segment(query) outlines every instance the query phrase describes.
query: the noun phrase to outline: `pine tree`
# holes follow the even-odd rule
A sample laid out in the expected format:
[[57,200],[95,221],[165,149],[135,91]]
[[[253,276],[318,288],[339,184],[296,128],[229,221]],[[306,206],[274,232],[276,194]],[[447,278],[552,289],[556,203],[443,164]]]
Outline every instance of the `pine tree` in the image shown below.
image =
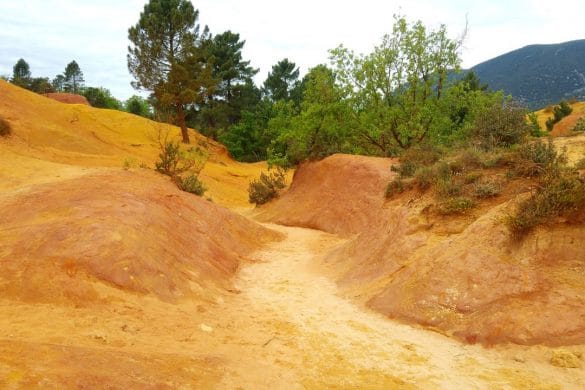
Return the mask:
[[65,91],[73,93],[79,93],[83,87],[84,83],[83,73],[80,68],[76,61],[72,61],[66,66],[64,74],[64,87]]
[[188,105],[202,103],[214,88],[216,83],[212,76],[212,68],[208,57],[209,33],[206,26],[201,33],[198,21],[199,11],[194,9],[190,1],[184,0],[150,0],[145,6],[137,24],[129,29],[129,39],[132,43],[128,48],[128,69],[136,80],[132,85],[137,89],[153,92],[157,105],[164,109],[173,109],[177,123],[181,128],[183,143],[190,143],[186,121],[186,109]]
[[13,68],[13,76],[11,80],[12,83],[21,87],[26,88],[30,87],[31,75],[30,68],[28,64],[25,60],[21,58],[16,63]]

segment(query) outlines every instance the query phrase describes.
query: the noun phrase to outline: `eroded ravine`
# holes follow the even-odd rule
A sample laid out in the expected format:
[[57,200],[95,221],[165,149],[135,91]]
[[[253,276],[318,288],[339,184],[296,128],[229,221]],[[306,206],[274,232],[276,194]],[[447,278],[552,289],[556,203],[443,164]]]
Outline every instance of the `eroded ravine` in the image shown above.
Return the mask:
[[268,225],[286,235],[286,240],[273,244],[256,254],[257,263],[247,266],[241,271],[236,284],[240,294],[231,302],[227,302],[223,309],[230,312],[226,317],[238,318],[233,325],[234,332],[220,348],[226,356],[231,355],[220,387],[256,388],[261,387],[314,388],[333,387],[385,388],[410,385],[449,388],[526,387],[532,388],[585,387],[585,378],[581,370],[563,369],[551,366],[547,360],[549,350],[543,347],[529,348],[514,346],[487,349],[480,346],[467,345],[431,331],[398,323],[359,306],[340,295],[335,284],[320,273],[317,265],[318,257],[343,241],[334,236],[314,230]]

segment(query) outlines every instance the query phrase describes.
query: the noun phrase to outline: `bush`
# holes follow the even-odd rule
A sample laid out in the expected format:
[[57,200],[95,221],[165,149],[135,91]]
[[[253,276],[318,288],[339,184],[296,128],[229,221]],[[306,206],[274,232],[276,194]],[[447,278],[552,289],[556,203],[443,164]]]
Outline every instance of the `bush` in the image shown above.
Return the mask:
[[473,200],[465,197],[459,197],[446,200],[448,201],[443,202],[438,205],[438,210],[439,214],[446,215],[458,214],[462,214],[476,205]]
[[397,194],[402,193],[408,189],[410,188],[405,183],[400,177],[396,177],[395,179],[388,183],[387,188],[386,186],[385,196],[386,198],[390,198]]
[[482,181],[476,182],[473,186],[474,196],[481,199],[489,198],[498,196],[501,192],[501,185],[494,181]]
[[530,128],[530,134],[535,137],[540,137],[544,134],[543,133],[539,124],[537,115],[533,112],[528,114],[528,120]]
[[571,106],[565,101],[561,101],[558,106],[552,107],[553,117],[548,118],[546,122],[547,131],[551,131],[556,123],[557,123],[565,117],[571,114],[573,110]]
[[574,128],[573,127],[573,131],[580,132],[584,132],[585,130],[585,117],[581,117],[577,122]]
[[0,118],[0,136],[2,137],[6,137],[10,135],[11,135],[12,131],[11,126],[9,122],[2,118]]
[[441,197],[446,198],[455,197],[460,195],[462,191],[462,184],[458,183],[451,178],[441,178],[437,183],[436,187],[437,189],[437,194]]
[[412,177],[420,167],[431,165],[439,161],[442,156],[442,151],[437,146],[426,143],[424,144],[420,144],[410,148],[405,151],[400,158],[401,162],[399,166],[392,166],[391,170],[399,173],[401,177]]
[[517,104],[512,103],[498,104],[493,105],[477,115],[472,132],[472,135],[481,148],[488,150],[497,147],[506,147],[520,143],[524,140],[525,136],[530,133],[530,128],[526,120],[526,110]]
[[252,181],[249,185],[248,191],[249,195],[249,202],[258,205],[262,205],[279,196],[279,191],[283,189],[286,185],[285,180],[285,170],[281,168],[277,168],[276,172],[266,174],[263,171],[258,179]]
[[427,190],[432,186],[436,179],[436,173],[433,167],[424,166],[418,169],[414,176],[414,182],[419,189],[423,191]]
[[549,139],[547,143],[538,141],[526,144],[519,148],[517,152],[517,159],[513,168],[514,174],[525,177],[534,177],[552,173],[559,169],[560,166],[566,163],[566,157],[564,153],[557,152],[552,139]]
[[181,190],[200,196],[201,196],[205,193],[207,189],[201,181],[199,180],[197,175],[191,174],[184,178],[177,177],[177,184]]
[[549,176],[533,195],[520,203],[517,208],[516,212],[512,215],[507,216],[506,223],[512,235],[516,238],[521,238],[524,236],[536,226],[547,222],[552,218],[560,216],[566,216],[574,212],[585,208],[585,184],[581,178],[573,171],[566,171],[561,174]]

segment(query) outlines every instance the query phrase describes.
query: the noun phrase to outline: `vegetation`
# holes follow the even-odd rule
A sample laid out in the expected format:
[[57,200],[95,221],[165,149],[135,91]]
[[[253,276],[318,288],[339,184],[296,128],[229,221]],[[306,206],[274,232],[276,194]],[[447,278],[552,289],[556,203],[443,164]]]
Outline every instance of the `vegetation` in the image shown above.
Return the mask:
[[253,180],[249,185],[248,191],[249,195],[249,202],[258,205],[262,205],[275,198],[278,197],[280,190],[286,187],[285,174],[286,174],[285,170],[279,167],[276,171],[265,173],[261,172],[259,179]]
[[472,136],[479,147],[485,150],[488,150],[499,147],[508,147],[515,144],[521,143],[530,132],[530,128],[526,121],[526,110],[514,102],[495,103],[480,112],[475,119],[472,132]]
[[568,102],[562,100],[559,105],[552,108],[553,116],[547,119],[546,124],[547,131],[551,131],[556,123],[557,123],[565,117],[571,114],[572,110]]
[[159,159],[155,164],[155,170],[170,177],[181,190],[201,196],[206,190],[205,186],[198,180],[198,175],[205,165],[205,157],[200,149],[192,147],[186,150],[182,150],[180,142],[169,140],[168,134],[162,135],[159,131]]
[[137,24],[129,29],[129,38],[131,42],[128,55],[128,69],[136,80],[133,84],[134,88],[150,91],[154,94],[158,106],[171,112],[181,130],[183,143],[190,143],[186,120],[186,109],[188,105],[201,104],[217,82],[212,77],[212,65],[207,55],[209,36],[207,26],[201,31],[198,22],[199,12],[194,9],[190,1],[184,0],[150,0],[145,6]]
[[580,132],[584,132],[585,130],[585,117],[581,117],[577,122],[574,128],[573,127],[573,131]]
[[12,132],[11,126],[9,122],[3,118],[0,117],[0,137],[8,137]]

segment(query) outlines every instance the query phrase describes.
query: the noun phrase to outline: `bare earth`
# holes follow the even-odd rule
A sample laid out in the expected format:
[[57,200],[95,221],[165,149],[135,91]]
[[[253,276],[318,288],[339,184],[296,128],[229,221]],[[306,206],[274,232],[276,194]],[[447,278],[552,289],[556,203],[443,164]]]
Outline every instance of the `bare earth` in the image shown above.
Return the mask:
[[[236,290],[216,298],[214,302],[169,304],[146,297],[123,296],[116,290],[101,285],[101,295],[120,296],[107,306],[70,308],[47,305],[17,305],[8,301],[0,301],[0,331],[4,336],[0,342],[0,388],[103,388],[107,386],[166,388],[360,388],[434,387],[439,388],[585,388],[585,375],[582,369],[557,368],[549,364],[554,350],[543,347],[504,346],[488,349],[480,346],[466,345],[433,331],[397,323],[341,297],[335,284],[325,276],[319,257],[344,241],[332,235],[308,229],[270,226],[286,235],[286,239],[271,245],[255,254],[256,262],[244,267],[235,281]],[[576,352],[584,350],[579,347],[570,350]]]

